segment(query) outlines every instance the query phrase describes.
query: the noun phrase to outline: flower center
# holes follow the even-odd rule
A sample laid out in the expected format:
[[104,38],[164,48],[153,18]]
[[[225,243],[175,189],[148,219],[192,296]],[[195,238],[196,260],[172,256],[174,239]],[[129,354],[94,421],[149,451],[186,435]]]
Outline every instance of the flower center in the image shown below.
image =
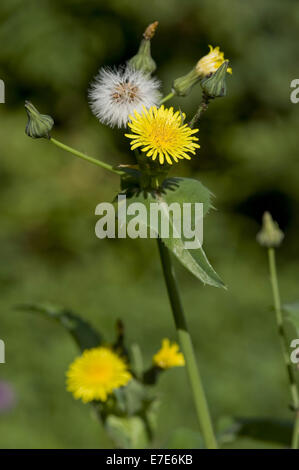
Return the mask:
[[177,137],[177,129],[170,128],[166,125],[161,123],[156,123],[156,125],[153,125],[151,130],[150,131],[150,138],[157,149],[158,148],[163,149],[167,148],[172,144],[173,144]]
[[95,383],[105,383],[109,382],[110,379],[111,381],[112,374],[112,370],[110,365],[102,364],[100,365],[94,365],[90,367],[86,375],[87,375],[90,382]]
[[118,103],[128,103],[137,102],[141,101],[139,95],[138,97],[139,89],[136,85],[129,82],[122,82],[124,83],[120,83],[116,86],[112,95],[113,100],[117,102]]

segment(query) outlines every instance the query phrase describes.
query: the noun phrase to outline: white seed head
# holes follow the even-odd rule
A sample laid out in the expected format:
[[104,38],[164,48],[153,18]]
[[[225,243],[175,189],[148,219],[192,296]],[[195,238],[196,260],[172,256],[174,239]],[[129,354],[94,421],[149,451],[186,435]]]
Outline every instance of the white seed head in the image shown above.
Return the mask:
[[119,128],[126,127],[129,117],[134,110],[141,113],[144,105],[147,109],[153,106],[158,106],[161,96],[158,89],[160,84],[158,80],[147,75],[138,70],[133,69],[129,66],[117,69],[101,68],[90,88],[89,93],[89,98],[91,110],[102,123],[113,127],[118,126]]

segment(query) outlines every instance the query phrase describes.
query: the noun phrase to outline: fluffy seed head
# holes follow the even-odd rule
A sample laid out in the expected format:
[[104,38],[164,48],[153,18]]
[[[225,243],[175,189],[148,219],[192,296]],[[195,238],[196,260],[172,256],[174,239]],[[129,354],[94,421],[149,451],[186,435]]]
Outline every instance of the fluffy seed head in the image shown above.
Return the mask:
[[159,81],[144,74],[140,70],[135,70],[130,67],[122,67],[118,69],[101,68],[89,91],[89,95],[91,110],[102,123],[114,127],[126,127],[129,117],[135,110],[141,112],[143,107],[149,108],[158,104],[161,96],[158,90],[159,86]]

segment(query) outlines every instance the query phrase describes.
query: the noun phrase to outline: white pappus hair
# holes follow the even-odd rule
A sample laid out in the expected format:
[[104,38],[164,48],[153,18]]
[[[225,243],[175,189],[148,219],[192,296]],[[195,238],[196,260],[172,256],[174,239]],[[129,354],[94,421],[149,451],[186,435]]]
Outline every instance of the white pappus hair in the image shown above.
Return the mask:
[[112,127],[118,126],[119,128],[126,127],[128,121],[134,110],[141,112],[144,105],[147,109],[153,106],[158,106],[161,96],[158,90],[160,85],[158,80],[130,67],[126,66],[117,69],[101,68],[90,88],[88,93],[90,106],[92,111],[101,122]]

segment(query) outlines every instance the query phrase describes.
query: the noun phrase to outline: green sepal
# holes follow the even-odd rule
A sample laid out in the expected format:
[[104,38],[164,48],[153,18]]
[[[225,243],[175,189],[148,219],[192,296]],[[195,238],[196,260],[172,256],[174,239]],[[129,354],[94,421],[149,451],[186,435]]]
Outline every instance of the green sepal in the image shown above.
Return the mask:
[[150,40],[146,39],[142,39],[139,49],[137,54],[128,61],[128,65],[133,69],[142,71],[145,74],[151,74],[155,71],[157,67],[155,62],[151,56],[151,45]]
[[204,92],[208,97],[213,98],[222,97],[226,96],[227,90],[226,82],[226,78],[227,70],[229,62],[225,61],[210,77],[204,78],[201,82],[201,86]]

